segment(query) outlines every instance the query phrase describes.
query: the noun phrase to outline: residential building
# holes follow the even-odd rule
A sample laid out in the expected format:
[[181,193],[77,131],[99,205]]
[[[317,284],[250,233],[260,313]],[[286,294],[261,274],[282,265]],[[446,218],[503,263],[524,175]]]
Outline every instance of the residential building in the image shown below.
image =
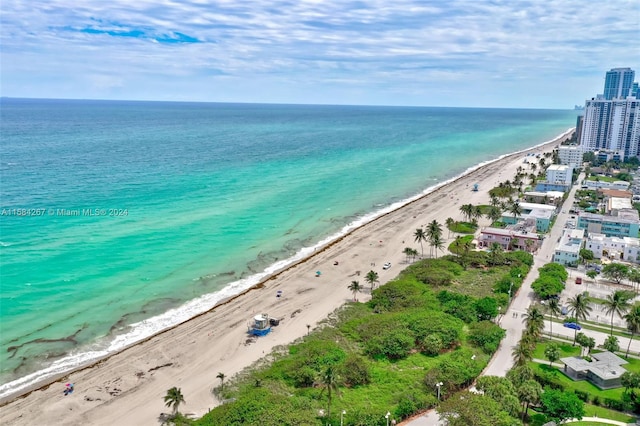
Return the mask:
[[544,192],[540,191],[526,191],[523,195],[524,200],[529,203],[534,203],[551,205],[558,206],[563,202],[565,193],[561,191],[548,191]]
[[634,263],[640,263],[640,239],[628,237],[608,237],[603,234],[593,233],[589,235],[585,244],[585,249],[592,251],[596,259],[607,258],[611,260],[621,260]]
[[518,224],[514,226],[506,228],[499,228],[487,227],[482,229],[478,238],[478,247],[483,248],[490,248],[492,244],[497,243],[505,250],[522,250],[534,252],[539,248],[542,242],[536,232],[535,223],[530,220],[529,225],[524,224]]
[[562,235],[554,253],[553,260],[555,262],[564,265],[576,266],[579,262],[579,252],[582,247],[585,231],[582,229],[564,229]]
[[583,213],[578,216],[577,229],[582,229],[586,230],[588,234],[597,233],[603,234],[609,237],[629,237],[638,238],[638,232],[640,228],[640,222],[636,211],[635,218],[632,212],[623,211],[622,215],[614,216],[607,216],[599,214],[587,213]]
[[604,98],[607,100],[626,98],[631,95],[634,81],[635,73],[631,68],[614,68],[607,72],[606,71],[604,90]]
[[561,165],[567,165],[575,169],[581,167],[583,162],[583,156],[584,152],[582,146],[568,145],[561,145],[558,149],[558,154]]
[[580,357],[569,357],[560,359],[565,365],[564,370],[565,374],[574,380],[586,380],[590,382],[601,389],[609,389],[621,387],[621,377],[627,370],[622,366],[629,362],[608,351],[603,352],[590,354],[590,360]]
[[537,232],[548,232],[552,218],[556,215],[556,207],[543,204],[539,204],[523,202],[520,203],[521,214],[514,217],[510,212],[504,212],[501,219],[504,223],[512,225],[526,220],[535,221]]
[[606,72],[604,95],[600,95],[585,102],[584,118],[582,124],[578,141],[585,152],[589,151],[608,150],[615,151],[622,159],[640,154],[640,102],[637,97],[637,88],[634,92],[634,71],[629,68],[617,68]]
[[624,181],[616,181],[612,182],[597,180],[588,180],[584,179],[581,186],[585,186],[589,189],[595,190],[604,189],[627,190],[631,183]]
[[545,192],[554,191],[569,192],[571,185],[542,181],[536,183],[535,190],[537,192]]
[[550,183],[557,183],[565,185],[572,185],[573,168],[572,166],[559,164],[553,164],[548,166],[546,170],[546,181]]

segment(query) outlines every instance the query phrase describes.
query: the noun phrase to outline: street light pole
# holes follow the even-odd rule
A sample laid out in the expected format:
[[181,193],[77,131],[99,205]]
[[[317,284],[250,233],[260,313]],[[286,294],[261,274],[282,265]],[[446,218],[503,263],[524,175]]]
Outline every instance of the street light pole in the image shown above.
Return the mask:
[[387,412],[385,416],[387,426],[389,426],[389,419],[391,414],[389,413],[391,412]]
[[346,410],[342,410],[341,415],[340,421],[340,425],[343,426],[343,417],[346,413]]
[[443,384],[443,382],[440,382],[436,384],[437,390],[437,399],[440,400],[440,389]]

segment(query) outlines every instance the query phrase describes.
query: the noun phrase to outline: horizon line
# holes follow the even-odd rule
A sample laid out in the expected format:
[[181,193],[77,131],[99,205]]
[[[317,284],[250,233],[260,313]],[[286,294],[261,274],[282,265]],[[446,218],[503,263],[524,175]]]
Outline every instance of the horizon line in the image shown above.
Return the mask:
[[88,98],[40,98],[30,97],[0,96],[0,101],[5,100],[34,100],[57,101],[82,101],[105,102],[141,102],[152,103],[152,102],[163,103],[229,104],[252,105],[268,105],[291,106],[323,106],[346,107],[374,107],[397,108],[440,108],[463,109],[512,109],[535,110],[544,110],[573,111],[578,104],[571,107],[563,108],[520,107],[461,106],[418,105],[399,105],[377,104],[345,104],[323,103],[306,103],[284,102],[254,102],[232,101],[172,100],[127,99],[110,99]]

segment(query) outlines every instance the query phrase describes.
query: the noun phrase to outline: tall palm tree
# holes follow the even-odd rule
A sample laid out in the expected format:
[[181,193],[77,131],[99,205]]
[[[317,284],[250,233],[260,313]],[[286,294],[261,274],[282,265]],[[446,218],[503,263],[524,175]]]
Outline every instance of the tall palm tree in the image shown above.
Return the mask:
[[370,270],[365,277],[365,281],[371,285],[371,291],[375,290],[374,289],[375,284],[379,282],[379,277],[378,273],[372,270]]
[[166,395],[164,397],[165,405],[170,408],[173,407],[173,416],[178,412],[179,405],[182,403],[186,403],[184,398],[181,392],[181,388],[173,387],[168,390]]
[[561,308],[559,300],[555,298],[553,298],[548,300],[547,309],[548,313],[551,315],[550,324],[550,333],[552,337],[552,327],[553,321],[555,318],[555,316],[559,316],[561,313]]
[[473,219],[476,221],[478,220],[483,216],[482,209],[478,204],[476,207],[475,205],[472,214]]
[[544,329],[544,315],[539,304],[530,305],[527,311],[523,316],[523,323],[525,323],[526,328],[526,332],[532,336],[536,341],[542,336],[542,332]]
[[625,316],[624,318],[627,324],[627,328],[631,333],[631,335],[625,357],[628,358],[629,351],[631,342],[633,338],[636,333],[640,332],[640,304],[635,304]]
[[[592,309],[589,305],[590,298],[589,297],[589,293],[585,291],[568,300],[569,311],[572,316],[576,319],[576,324],[580,320],[586,320]],[[574,330],[574,340],[573,344],[575,347],[575,342],[577,330]]]
[[617,314],[621,317],[627,313],[630,307],[630,303],[629,300],[634,296],[628,292],[624,290],[616,290],[612,294],[608,294],[603,304],[606,314],[611,314],[611,328],[610,335],[613,336],[613,322],[615,314]]
[[335,371],[332,366],[329,366],[321,376],[320,379],[320,383],[319,383],[322,388],[321,395],[322,395],[326,389],[328,402],[327,403],[327,418],[330,418],[331,414],[330,412],[331,408],[332,392],[335,392],[336,395],[339,395],[339,379]]
[[448,229],[448,238],[452,237],[451,236],[451,228],[455,222],[453,218],[449,217],[448,217],[445,222],[446,225]]
[[526,342],[521,341],[512,349],[512,355],[514,360],[515,366],[522,366],[527,365],[528,362],[532,360],[533,356],[533,351],[530,345]]
[[[427,228],[425,233],[430,245],[432,251],[435,245],[434,242],[437,240],[441,240],[442,233],[442,229],[441,225],[436,221],[438,220],[434,220],[428,224]],[[437,253],[436,256],[437,258]]]
[[516,198],[516,200],[511,200],[508,207],[508,211],[513,215],[514,219],[522,213],[522,210],[519,202]]
[[471,221],[473,215],[474,207],[472,204],[465,204],[460,207],[460,211],[462,212],[464,216],[467,221]]
[[358,302],[357,301],[357,293],[361,291],[362,289],[362,287],[359,282],[354,280],[351,283],[348,287],[349,290],[352,291],[354,299],[354,301]]
[[422,256],[424,256],[423,249],[423,241],[427,242],[427,236],[425,232],[422,228],[419,228],[414,231],[415,242],[419,242],[421,247]]
[[437,259],[437,251],[440,250],[444,250],[444,241],[441,236],[437,235],[436,235],[431,242],[431,243],[435,250],[435,256]]
[[220,372],[219,372],[216,377],[216,378],[220,379],[221,383],[221,391],[225,390],[224,389],[224,381],[226,377],[224,373]]
[[403,255],[404,253],[406,256],[406,262],[409,263],[409,259],[412,255],[412,249],[410,247],[406,247],[403,251]]

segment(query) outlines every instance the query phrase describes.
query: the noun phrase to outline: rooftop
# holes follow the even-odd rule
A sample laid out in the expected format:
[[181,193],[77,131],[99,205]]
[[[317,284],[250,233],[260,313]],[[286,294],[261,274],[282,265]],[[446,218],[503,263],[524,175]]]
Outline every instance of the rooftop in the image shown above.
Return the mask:
[[588,371],[605,380],[618,378],[627,371],[622,365],[629,363],[611,352],[606,351],[604,352],[591,354],[592,361],[590,362],[580,357],[569,357],[560,359],[564,364],[575,371]]

